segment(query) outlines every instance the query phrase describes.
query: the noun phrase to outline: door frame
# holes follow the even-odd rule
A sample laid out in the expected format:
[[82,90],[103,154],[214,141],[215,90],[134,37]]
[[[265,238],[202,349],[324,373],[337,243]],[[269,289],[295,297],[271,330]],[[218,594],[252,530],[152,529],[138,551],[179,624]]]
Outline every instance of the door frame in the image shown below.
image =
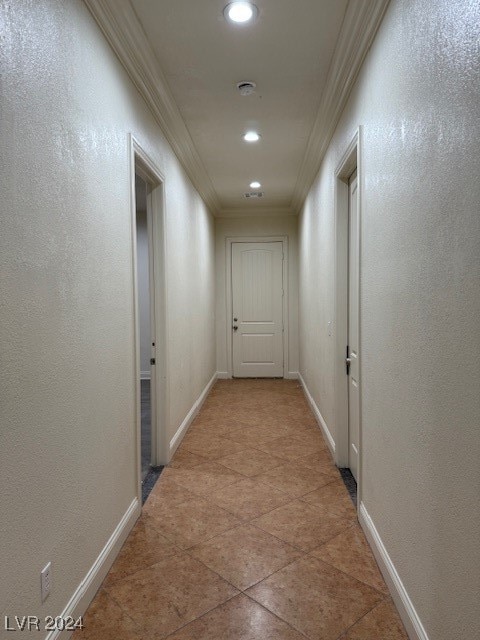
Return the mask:
[[136,440],[136,461],[137,495],[141,504],[141,384],[139,315],[138,302],[135,174],[139,175],[147,184],[147,225],[149,233],[149,261],[150,289],[154,304],[150,309],[153,331],[155,338],[155,367],[152,367],[151,388],[152,414],[152,465],[156,466],[168,463],[168,451],[166,434],[168,410],[167,375],[167,337],[168,333],[166,273],[165,192],[165,179],[162,172],[133,135],[129,133],[130,177],[132,264],[134,329],[133,370],[135,383],[134,394]]
[[349,467],[348,380],[345,369],[346,348],[348,337],[348,269],[349,249],[348,245],[349,233],[349,179],[353,172],[357,170],[359,244],[358,261],[358,310],[357,308],[360,353],[359,364],[359,450],[358,455],[357,504],[361,504],[362,468],[363,449],[362,438],[362,398],[363,378],[362,369],[363,355],[361,349],[361,253],[361,224],[363,180],[361,145],[362,141],[362,127],[359,126],[343,154],[335,170],[335,212],[334,311],[335,343],[334,347],[335,359],[334,384],[335,412],[335,463],[339,468]]
[[289,342],[288,301],[288,236],[239,236],[237,237],[226,237],[226,334],[227,356],[227,370],[229,379],[233,377],[233,342],[232,329],[233,307],[232,268],[232,243],[257,243],[278,242],[282,242],[283,260],[283,289],[284,293],[283,298],[282,312],[283,316],[283,378],[288,378],[289,364],[288,350]]

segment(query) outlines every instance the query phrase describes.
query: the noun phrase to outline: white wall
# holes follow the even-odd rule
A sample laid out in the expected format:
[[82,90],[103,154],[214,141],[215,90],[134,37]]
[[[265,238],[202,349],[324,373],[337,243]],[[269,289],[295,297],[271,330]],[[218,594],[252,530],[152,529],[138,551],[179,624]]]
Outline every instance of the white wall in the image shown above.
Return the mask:
[[228,371],[227,361],[227,331],[231,325],[227,320],[226,297],[226,277],[230,272],[231,266],[226,264],[226,239],[230,237],[249,237],[288,236],[288,275],[289,297],[288,317],[289,327],[288,343],[289,371],[296,373],[298,369],[298,235],[297,231],[298,221],[296,217],[281,216],[273,217],[216,218],[216,232],[216,337],[217,371],[224,374]]
[[[168,346],[169,440],[215,372],[214,305],[214,226],[211,216],[187,178],[144,103],[128,79],[82,1],[81,0],[0,3],[0,23],[2,27],[1,67],[2,195],[0,250],[0,298],[2,302],[0,387],[1,391],[0,472],[1,546],[0,615],[59,614],[92,565],[136,495],[132,258],[129,135],[131,131],[165,175],[166,227],[168,246],[167,280],[169,336]],[[53,562],[53,591],[44,605],[40,604],[39,571],[49,561]],[[16,638],[31,637],[17,632]]]
[[327,321],[333,318],[334,171],[358,126],[363,125],[361,255],[361,327],[363,458],[363,501],[431,640],[478,637],[480,626],[479,592],[480,558],[479,456],[480,267],[479,110],[480,67],[479,63],[480,5],[470,0],[392,0],[305,205],[300,220],[300,370],[333,435],[336,429],[333,396],[334,336],[328,338]]
[[149,259],[148,236],[147,218],[146,211],[137,211],[136,217],[137,257],[138,307],[138,315],[140,346],[140,369],[142,377],[146,379],[150,377],[151,338],[150,327],[150,301],[149,278]]

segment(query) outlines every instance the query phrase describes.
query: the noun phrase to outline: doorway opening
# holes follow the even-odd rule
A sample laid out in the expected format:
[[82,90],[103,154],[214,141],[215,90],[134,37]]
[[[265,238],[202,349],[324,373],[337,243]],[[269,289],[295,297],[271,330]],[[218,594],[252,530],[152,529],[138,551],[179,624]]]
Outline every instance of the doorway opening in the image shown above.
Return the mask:
[[336,200],[335,223],[335,387],[336,438],[335,461],[341,472],[349,493],[356,504],[360,504],[362,451],[361,444],[361,363],[360,340],[360,186],[361,182],[360,153],[360,128],[347,148],[335,172],[335,190]]
[[140,395],[141,421],[141,479],[143,484],[147,475],[154,463],[152,441],[152,426],[155,422],[154,406],[152,411],[152,400],[154,396],[151,389],[152,381],[152,369],[155,351],[154,318],[154,291],[151,273],[151,224],[147,215],[147,184],[136,172],[135,177],[136,227],[136,262],[137,284],[138,324],[140,351]]
[[144,502],[164,466],[168,461],[168,450],[166,438],[166,341],[167,331],[165,295],[165,258],[163,177],[132,136],[131,138],[132,178],[132,212],[135,331],[135,396],[136,412],[138,497]]

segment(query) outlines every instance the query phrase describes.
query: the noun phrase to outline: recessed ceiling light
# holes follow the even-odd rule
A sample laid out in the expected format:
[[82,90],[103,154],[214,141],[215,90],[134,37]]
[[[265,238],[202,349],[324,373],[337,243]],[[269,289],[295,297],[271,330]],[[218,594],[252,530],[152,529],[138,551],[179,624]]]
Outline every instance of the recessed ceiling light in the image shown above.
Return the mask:
[[256,142],[260,139],[261,135],[254,131],[248,131],[243,135],[243,139],[248,142]]
[[246,1],[236,1],[227,5],[224,10],[224,16],[230,21],[239,24],[243,24],[257,17],[258,10],[256,6],[250,2]]
[[257,189],[261,187],[261,183],[257,181],[254,181],[250,183],[250,188]]

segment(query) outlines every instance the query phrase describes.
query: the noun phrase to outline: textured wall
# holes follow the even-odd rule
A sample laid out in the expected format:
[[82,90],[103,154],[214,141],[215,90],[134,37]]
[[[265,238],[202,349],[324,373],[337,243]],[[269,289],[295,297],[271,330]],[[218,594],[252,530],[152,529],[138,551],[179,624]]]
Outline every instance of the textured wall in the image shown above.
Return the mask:
[[252,237],[287,236],[289,245],[289,271],[288,275],[289,299],[288,321],[289,325],[288,347],[289,355],[289,371],[298,372],[298,235],[297,231],[298,221],[296,217],[276,217],[254,218],[247,217],[243,218],[220,218],[216,220],[216,336],[217,372],[227,372],[227,328],[226,289],[226,278],[230,270],[230,266],[226,264],[226,237]]
[[[167,241],[170,248],[167,281],[169,301],[169,440],[215,371],[214,304],[214,226],[211,218],[87,10],[81,0],[22,2],[0,2],[1,48],[1,164],[2,186],[0,252],[1,346],[0,517],[0,616],[60,613],[116,527],[136,493],[133,346],[132,252],[128,132],[132,132],[165,175]],[[40,606],[39,571],[50,559],[53,563],[53,591],[44,606]]]
[[334,170],[359,124],[363,126],[363,154],[361,247],[361,324],[363,455],[363,499],[431,640],[478,637],[480,628],[479,591],[480,510],[478,501],[480,442],[479,420],[480,302],[480,149],[480,64],[480,7],[478,2],[463,0],[392,0],[302,213],[300,225],[300,369],[333,434],[335,430],[333,395],[333,337],[328,337],[327,323],[333,314]]

